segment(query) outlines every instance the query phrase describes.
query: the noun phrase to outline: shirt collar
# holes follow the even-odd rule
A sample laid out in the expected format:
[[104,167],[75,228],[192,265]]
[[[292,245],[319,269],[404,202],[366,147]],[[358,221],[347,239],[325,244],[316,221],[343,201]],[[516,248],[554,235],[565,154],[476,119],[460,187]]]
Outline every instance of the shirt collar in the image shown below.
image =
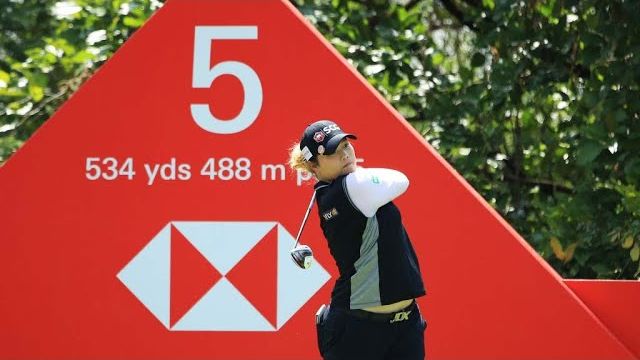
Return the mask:
[[337,177],[337,178],[329,182],[324,181],[320,180],[314,185],[314,190],[316,190],[322,187],[328,186],[332,184],[334,182],[343,178],[347,176],[349,174],[344,174]]
[[322,187],[330,185],[330,184],[331,183],[320,180],[314,186],[314,190],[317,190]]

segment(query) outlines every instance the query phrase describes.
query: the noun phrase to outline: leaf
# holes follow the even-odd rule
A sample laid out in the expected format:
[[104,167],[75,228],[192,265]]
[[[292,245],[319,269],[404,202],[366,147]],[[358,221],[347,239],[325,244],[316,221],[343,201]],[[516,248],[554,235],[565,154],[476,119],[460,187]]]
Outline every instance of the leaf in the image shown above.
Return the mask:
[[4,86],[1,86],[0,84],[0,87],[7,87],[5,86],[9,83],[10,77],[11,76],[7,73],[1,70],[0,71],[0,82],[4,83]]
[[0,134],[9,131],[11,131],[16,128],[17,124],[17,122],[12,123],[6,124],[0,126]]
[[495,8],[495,4],[494,0],[482,0],[482,3],[484,7],[489,9],[492,10]]
[[557,259],[561,260],[565,260],[566,256],[561,243],[560,242],[557,237],[552,237],[550,240],[550,245]]
[[567,248],[565,254],[566,256],[564,260],[564,263],[568,263],[573,258],[575,251],[577,247],[577,243],[571,243]]
[[556,1],[554,0],[551,0],[547,1],[538,3],[536,8],[541,14],[547,18],[551,18],[553,13],[554,6]]
[[631,160],[625,165],[624,170],[625,175],[631,179],[640,179],[640,159],[636,158]]
[[403,105],[398,107],[398,111],[402,114],[404,118],[412,118],[416,116],[417,114],[417,112],[410,106]]
[[596,159],[596,158],[604,148],[599,142],[592,140],[584,140],[578,147],[576,157],[576,161],[578,165],[584,166]]
[[126,16],[123,21],[124,25],[129,26],[127,27],[137,28],[141,26],[144,22],[144,19],[138,19],[130,16]]
[[444,59],[444,55],[442,53],[438,52],[437,52],[432,55],[431,59],[434,66],[437,66],[443,63]]
[[9,89],[0,88],[0,96],[11,97],[23,97],[26,95],[25,94],[21,89],[17,88],[7,88]]
[[619,238],[621,234],[620,234],[619,230],[615,229],[611,231],[610,231],[608,235],[609,237],[609,241],[613,243],[614,242]]
[[584,96],[583,94],[582,99],[584,102],[585,106],[591,108],[596,106],[596,105],[600,100],[597,93],[592,91],[585,91]]
[[605,264],[600,263],[596,263],[595,265],[590,266],[592,270],[596,272],[597,275],[596,278],[601,278],[605,277],[612,272],[611,271]]
[[82,50],[82,51],[77,52],[70,60],[75,63],[79,64],[83,64],[90,60],[91,60],[95,59],[95,55],[94,55],[90,52],[86,50]]
[[36,102],[41,101],[44,96],[44,91],[42,87],[34,84],[30,84],[29,87],[29,93],[33,100]]
[[633,261],[638,261],[640,258],[640,245],[636,243],[633,248],[630,252],[630,256]]
[[620,109],[617,109],[614,114],[614,118],[616,122],[620,123],[624,122],[625,119],[626,121],[627,116],[626,112],[624,110]]
[[386,69],[385,65],[381,64],[372,64],[374,65],[369,65],[364,68],[364,71],[365,75],[369,76],[374,75]]
[[99,42],[101,42],[107,39],[106,30],[102,29],[98,30],[96,30],[92,32],[87,36],[86,41],[88,45],[93,45]]
[[634,243],[634,240],[632,236],[630,235],[628,235],[624,240],[622,244],[622,246],[624,249],[628,249],[631,248]]

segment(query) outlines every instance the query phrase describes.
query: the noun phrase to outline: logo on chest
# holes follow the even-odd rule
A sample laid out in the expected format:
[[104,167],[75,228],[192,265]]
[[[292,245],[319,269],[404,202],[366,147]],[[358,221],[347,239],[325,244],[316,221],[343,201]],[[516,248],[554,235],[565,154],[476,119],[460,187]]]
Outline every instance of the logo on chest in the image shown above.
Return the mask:
[[332,209],[327,211],[322,214],[322,216],[324,219],[324,220],[328,221],[334,218],[338,215],[338,210],[337,212],[336,208],[332,208]]

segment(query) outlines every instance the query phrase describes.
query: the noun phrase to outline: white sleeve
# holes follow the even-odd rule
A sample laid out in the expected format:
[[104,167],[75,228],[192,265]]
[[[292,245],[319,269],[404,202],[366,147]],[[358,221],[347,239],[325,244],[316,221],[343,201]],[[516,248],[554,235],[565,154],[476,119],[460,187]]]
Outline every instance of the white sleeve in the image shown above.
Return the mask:
[[402,173],[396,170],[379,168],[358,168],[357,170],[347,175],[344,179],[345,191],[352,204],[367,217],[372,217],[380,207],[391,201],[405,192],[409,184],[408,178]]

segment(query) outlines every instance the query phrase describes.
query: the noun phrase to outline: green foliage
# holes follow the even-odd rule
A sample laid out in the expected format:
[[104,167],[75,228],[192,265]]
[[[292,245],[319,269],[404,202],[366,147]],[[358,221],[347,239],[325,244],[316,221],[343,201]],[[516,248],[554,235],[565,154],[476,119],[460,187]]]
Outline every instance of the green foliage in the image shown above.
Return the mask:
[[5,160],[88,78],[162,3],[152,0],[86,0],[64,1],[34,0],[0,0],[0,78],[0,163]]
[[[640,71],[640,2],[625,0],[543,0],[537,1],[471,0],[375,0],[364,2],[345,0],[294,0],[294,4],[405,118],[501,213],[562,276],[573,278],[634,278],[640,273],[640,94],[638,86]],[[162,4],[151,0],[105,0],[47,1],[0,0],[0,125],[0,161],[21,145],[53,111]]]
[[640,14],[640,3],[632,1],[571,1],[555,0],[530,2],[453,0],[387,1],[362,2],[337,0],[331,2],[298,0],[297,4],[304,13],[336,47],[515,228],[565,277],[598,278],[632,278],[638,276],[640,251],[640,218],[638,194],[640,183],[639,79],[640,21],[633,14]]

